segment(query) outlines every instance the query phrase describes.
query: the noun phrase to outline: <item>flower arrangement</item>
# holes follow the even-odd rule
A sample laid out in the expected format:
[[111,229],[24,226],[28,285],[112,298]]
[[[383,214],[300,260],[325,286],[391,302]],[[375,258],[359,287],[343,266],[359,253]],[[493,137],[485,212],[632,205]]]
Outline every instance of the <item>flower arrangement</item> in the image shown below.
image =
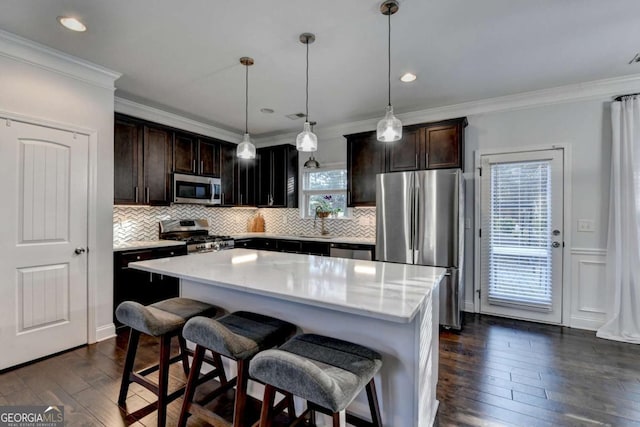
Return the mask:
[[334,215],[341,211],[341,208],[337,207],[333,207],[333,199],[331,195],[324,195],[323,198],[316,202],[315,211],[315,216],[320,218],[326,217],[330,215]]

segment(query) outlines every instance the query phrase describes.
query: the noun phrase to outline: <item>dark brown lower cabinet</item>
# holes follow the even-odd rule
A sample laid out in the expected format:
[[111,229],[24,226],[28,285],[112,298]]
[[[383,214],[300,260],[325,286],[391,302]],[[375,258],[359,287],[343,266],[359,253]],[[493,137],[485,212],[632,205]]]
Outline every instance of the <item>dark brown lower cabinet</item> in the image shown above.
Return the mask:
[[113,320],[117,327],[121,327],[115,316],[115,309],[122,301],[134,301],[144,305],[151,304],[166,299],[179,296],[179,279],[129,268],[129,262],[141,261],[187,254],[186,244],[181,245],[161,248],[122,251],[114,252],[114,307]]

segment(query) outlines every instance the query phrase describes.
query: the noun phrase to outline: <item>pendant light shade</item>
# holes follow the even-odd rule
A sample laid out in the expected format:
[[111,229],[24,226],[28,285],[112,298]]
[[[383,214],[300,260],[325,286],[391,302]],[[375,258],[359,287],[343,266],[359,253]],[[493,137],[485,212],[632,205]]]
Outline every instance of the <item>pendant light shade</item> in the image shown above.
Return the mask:
[[248,67],[254,64],[254,60],[249,57],[240,57],[240,63],[245,66],[246,73],[245,74],[245,132],[242,141],[238,145],[236,154],[238,158],[245,159],[255,159],[256,155],[256,147],[252,142],[248,130]]
[[402,135],[402,125],[401,121],[394,116],[393,112],[393,108],[390,104],[386,109],[386,113],[384,118],[379,121],[377,125],[377,137],[378,141],[384,142],[388,142],[397,141],[401,139]]
[[237,149],[237,157],[244,159],[254,159],[256,156],[256,147],[252,142],[248,133],[245,133],[242,141],[238,144]]
[[[304,168],[307,169],[316,169],[320,167],[320,165],[318,161],[317,161],[312,153],[309,158],[304,164]],[[314,121],[310,122],[311,131],[313,134],[313,129],[316,124],[318,124]]]
[[296,147],[298,151],[309,152],[313,152],[317,151],[317,136],[312,131],[309,119],[309,45],[315,41],[315,35],[308,33],[302,33],[299,38],[302,43],[306,45],[306,116],[306,120],[303,126],[303,131],[297,135],[296,142]]
[[303,126],[303,131],[297,135],[296,142],[296,147],[298,151],[309,152],[313,152],[317,151],[317,137],[311,130],[309,122],[305,122]]
[[383,142],[399,141],[402,137],[402,124],[400,120],[394,116],[391,101],[391,15],[395,14],[399,8],[399,3],[395,0],[387,0],[379,7],[382,14],[388,16],[388,105],[386,109],[385,117],[378,122],[377,129],[377,140]]

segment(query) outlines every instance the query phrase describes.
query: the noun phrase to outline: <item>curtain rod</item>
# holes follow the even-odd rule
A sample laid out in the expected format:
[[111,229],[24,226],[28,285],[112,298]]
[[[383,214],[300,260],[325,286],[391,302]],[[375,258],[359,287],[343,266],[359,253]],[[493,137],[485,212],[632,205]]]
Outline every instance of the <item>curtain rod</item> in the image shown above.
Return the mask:
[[623,98],[631,96],[635,96],[640,95],[640,93],[635,93],[631,94],[621,95],[615,98],[614,97],[614,101],[622,101]]

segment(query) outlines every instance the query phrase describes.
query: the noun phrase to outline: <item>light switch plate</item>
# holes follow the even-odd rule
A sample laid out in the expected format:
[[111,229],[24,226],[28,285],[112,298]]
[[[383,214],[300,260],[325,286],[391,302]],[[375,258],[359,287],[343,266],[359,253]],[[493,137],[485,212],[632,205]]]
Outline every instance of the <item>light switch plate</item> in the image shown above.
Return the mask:
[[577,224],[577,231],[580,232],[593,232],[595,231],[594,222],[593,220],[585,219],[578,219]]

